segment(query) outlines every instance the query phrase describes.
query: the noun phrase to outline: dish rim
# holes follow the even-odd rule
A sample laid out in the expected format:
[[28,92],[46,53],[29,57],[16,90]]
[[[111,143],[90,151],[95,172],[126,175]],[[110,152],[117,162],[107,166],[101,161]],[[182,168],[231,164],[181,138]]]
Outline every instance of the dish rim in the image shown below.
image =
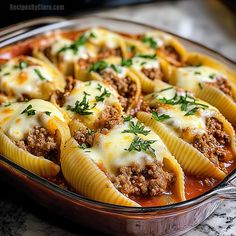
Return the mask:
[[[229,174],[228,174],[224,180],[214,187],[206,192],[194,198],[185,201],[163,206],[139,207],[120,206],[114,204],[106,203],[90,199],[84,196],[79,194],[62,188],[52,182],[29,171],[9,160],[1,154],[0,156],[0,163],[5,162],[8,166],[12,167],[19,172],[34,181],[46,187],[50,190],[63,195],[71,199],[84,202],[92,206],[99,207],[103,207],[103,209],[112,211],[117,210],[117,213],[134,213],[136,214],[153,213],[169,211],[178,210],[195,206],[205,202],[209,199],[219,196],[220,191],[224,192],[224,189],[229,186],[231,181],[236,178],[236,168]],[[213,53],[217,55],[227,61],[236,66],[236,62],[224,55],[219,52],[193,40],[186,38],[175,33],[173,33],[160,27],[156,27],[151,25],[140,22],[124,19],[109,17],[105,17],[98,15],[87,15],[79,17],[49,17],[35,18],[42,21],[45,19],[53,20],[51,19],[58,19],[58,22],[54,23],[50,23],[45,26],[39,27],[35,26],[37,28],[16,35],[6,39],[2,42],[1,42],[3,34],[1,34],[6,28],[0,29],[0,48],[8,46],[21,41],[22,40],[16,40],[19,36],[23,36],[29,34],[29,33],[33,34],[25,38],[25,40],[45,33],[43,30],[45,28],[49,28],[46,33],[54,30],[66,30],[63,28],[57,27],[57,24],[68,23],[67,27],[75,21],[78,21],[82,19],[98,18],[102,20],[109,20],[116,21],[121,23],[125,23],[134,24],[138,26],[146,27],[154,30],[158,30],[189,42],[195,45]],[[19,23],[9,26],[9,29],[16,27],[14,26],[23,25],[16,30],[24,29],[24,25],[34,20],[20,22]],[[14,40],[15,38],[16,42],[8,43],[8,41]],[[236,187],[232,187],[234,188],[236,193]],[[49,29],[54,27],[54,29]]]

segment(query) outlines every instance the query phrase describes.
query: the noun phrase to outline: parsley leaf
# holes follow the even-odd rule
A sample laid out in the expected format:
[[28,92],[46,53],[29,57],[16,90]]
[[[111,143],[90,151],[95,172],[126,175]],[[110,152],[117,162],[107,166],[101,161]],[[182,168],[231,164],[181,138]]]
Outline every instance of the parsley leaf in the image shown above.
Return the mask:
[[103,102],[106,97],[110,97],[111,94],[105,87],[101,95],[99,96],[95,96],[96,101],[99,102],[99,101]]
[[133,63],[131,58],[128,59],[124,60],[126,59],[122,59],[121,64],[121,66],[128,67],[132,66]]
[[21,61],[20,60],[19,65],[20,70],[24,70],[23,69],[28,67],[29,66],[27,61]]
[[157,49],[158,46],[156,42],[152,37],[145,36],[142,38],[142,42],[145,42],[143,43],[149,44],[150,47],[154,49]]
[[146,136],[149,132],[150,133],[151,130],[145,130],[145,126],[139,121],[138,121],[135,123],[134,121],[130,121],[129,124],[129,129],[122,131],[122,133],[133,133],[137,135],[138,134],[142,134]]
[[70,105],[67,106],[67,110],[69,110],[73,112],[77,113],[81,115],[89,115],[93,113],[93,112],[89,110],[93,109],[96,105],[95,103],[94,106],[90,107],[89,103],[87,99],[88,94],[86,93],[84,93],[84,97],[83,97],[82,101],[79,101],[77,100],[74,107],[73,107]]
[[40,70],[38,69],[34,69],[35,74],[36,73],[40,80],[43,80],[41,81],[47,80],[42,74]]
[[125,150],[131,152],[131,151],[135,151],[142,152],[140,151],[148,152],[155,156],[155,149],[150,146],[157,141],[153,140],[144,140],[141,138],[137,136],[135,136],[135,137],[127,150],[126,148]]
[[22,114],[27,113],[27,116],[30,116],[35,115],[35,111],[36,110],[32,109],[32,105],[31,104],[27,106],[26,109],[25,109],[20,113]]
[[159,114],[155,111],[152,112],[152,117],[157,121],[161,121],[166,120],[170,118],[170,116],[166,114],[158,115]]
[[51,112],[47,111],[45,111],[45,114],[48,116],[52,115],[51,114]]
[[99,61],[95,63],[89,68],[89,72],[96,71],[94,72],[98,72],[107,68],[108,67],[108,63],[104,61]]
[[113,64],[111,64],[111,68],[117,73],[121,73],[121,69],[117,66]]
[[139,55],[135,55],[138,57],[148,59],[155,59],[157,57],[156,54],[148,55],[150,54],[137,54]]

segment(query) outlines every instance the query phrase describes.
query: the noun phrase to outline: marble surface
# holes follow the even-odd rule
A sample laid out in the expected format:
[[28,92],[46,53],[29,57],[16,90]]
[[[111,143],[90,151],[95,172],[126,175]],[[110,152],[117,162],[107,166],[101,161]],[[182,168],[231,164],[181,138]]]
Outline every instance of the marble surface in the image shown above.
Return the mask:
[[[225,8],[219,5],[218,1],[190,0],[182,1],[165,1],[144,5],[125,7],[99,12],[96,14],[134,20],[154,25],[178,34],[204,44],[223,53],[230,58],[236,61],[236,47],[235,43],[236,35],[236,21]],[[69,236],[78,235],[82,236],[99,235],[98,233],[82,227],[74,225],[66,220],[51,213],[31,201],[25,196],[0,181],[1,188],[0,195],[0,236],[11,236],[15,235],[30,236]],[[236,235],[236,201],[224,202],[213,215],[200,225],[186,234],[184,236],[203,236],[207,235],[211,236],[220,235],[231,236]]]

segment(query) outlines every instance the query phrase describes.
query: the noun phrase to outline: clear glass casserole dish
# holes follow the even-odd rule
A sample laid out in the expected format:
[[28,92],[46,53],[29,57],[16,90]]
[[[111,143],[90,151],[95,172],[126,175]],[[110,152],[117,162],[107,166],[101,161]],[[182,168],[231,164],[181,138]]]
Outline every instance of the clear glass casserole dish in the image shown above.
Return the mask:
[[[236,186],[232,183],[236,176],[236,169],[220,184],[211,190],[196,198],[184,202],[166,206],[156,207],[125,207],[98,202],[88,199],[85,197],[63,189],[52,183],[20,167],[2,156],[0,156],[0,160],[1,178],[23,191],[40,204],[75,222],[105,233],[116,235],[179,235],[186,232],[199,224],[203,221],[220,205],[222,201],[230,199],[236,199]],[[22,23],[0,31],[0,48],[25,39],[59,29],[65,30],[72,29],[82,29],[97,26],[101,26],[115,31],[127,33],[140,33],[157,28],[132,22],[107,18],[95,17],[84,17],[75,19],[51,18],[44,18],[28,22]],[[175,35],[189,51],[198,51],[213,57],[235,70],[236,70],[236,64],[223,56],[205,47]]]

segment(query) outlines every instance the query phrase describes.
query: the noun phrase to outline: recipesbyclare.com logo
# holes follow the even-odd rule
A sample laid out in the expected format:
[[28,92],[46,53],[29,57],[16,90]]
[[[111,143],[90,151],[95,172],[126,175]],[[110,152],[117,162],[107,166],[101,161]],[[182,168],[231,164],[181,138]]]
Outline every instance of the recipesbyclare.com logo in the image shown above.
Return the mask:
[[48,4],[10,4],[9,7],[10,10],[13,11],[63,11],[64,9],[64,5]]

